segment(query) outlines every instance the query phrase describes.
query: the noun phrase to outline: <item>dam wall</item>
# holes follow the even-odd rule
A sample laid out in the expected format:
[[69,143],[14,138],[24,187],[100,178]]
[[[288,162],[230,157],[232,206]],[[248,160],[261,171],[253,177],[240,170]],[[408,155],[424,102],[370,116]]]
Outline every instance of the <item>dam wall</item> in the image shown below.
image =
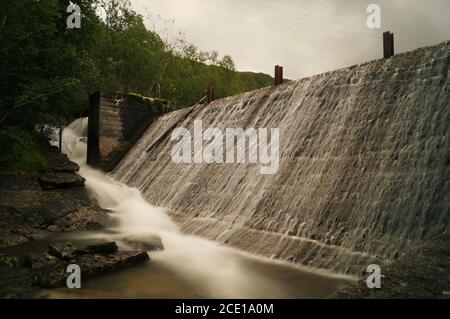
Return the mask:
[[88,146],[87,163],[92,166],[107,172],[112,170],[155,118],[167,112],[167,101],[142,97],[138,95],[103,91],[94,93],[90,97],[88,133]]
[[[361,274],[371,262],[388,262],[399,258],[405,251],[450,229],[450,41],[391,57],[298,80],[166,114],[153,121],[147,130],[115,168],[113,174],[117,180],[140,189],[149,203],[166,207],[184,231],[255,253],[306,265],[328,269],[343,273]],[[177,126],[192,130],[195,120],[203,120],[203,128],[214,127],[223,131],[227,128],[280,128],[279,171],[272,175],[260,175],[260,164],[175,164],[170,157],[175,142],[170,139],[171,133]]]

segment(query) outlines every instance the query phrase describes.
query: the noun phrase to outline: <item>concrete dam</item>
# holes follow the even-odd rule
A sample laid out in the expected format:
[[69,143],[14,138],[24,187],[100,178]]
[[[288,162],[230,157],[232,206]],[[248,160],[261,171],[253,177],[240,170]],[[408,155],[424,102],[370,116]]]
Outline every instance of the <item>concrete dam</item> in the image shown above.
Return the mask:
[[[261,255],[349,274],[361,274],[368,264],[393,261],[412,248],[450,229],[450,41],[437,45],[343,69],[266,88],[165,114],[157,117],[111,173],[116,180],[140,189],[143,195],[151,204],[164,207],[185,232]],[[224,131],[228,128],[280,128],[279,167],[277,174],[268,175],[260,174],[260,164],[177,164],[171,160],[171,152],[175,142],[170,139],[174,128],[183,127],[192,131],[196,120],[202,120],[204,128],[213,127]]]

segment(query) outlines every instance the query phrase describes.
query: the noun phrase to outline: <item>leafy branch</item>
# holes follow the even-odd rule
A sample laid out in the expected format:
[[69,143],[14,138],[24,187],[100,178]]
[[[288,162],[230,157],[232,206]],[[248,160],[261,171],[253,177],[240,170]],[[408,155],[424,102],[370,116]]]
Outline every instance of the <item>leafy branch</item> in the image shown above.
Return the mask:
[[60,89],[45,93],[39,95],[25,102],[18,104],[14,106],[7,112],[4,115],[0,120],[0,124],[1,124],[12,114],[18,109],[22,107],[30,104],[42,98],[56,94],[64,91],[66,89],[64,88],[62,89]]

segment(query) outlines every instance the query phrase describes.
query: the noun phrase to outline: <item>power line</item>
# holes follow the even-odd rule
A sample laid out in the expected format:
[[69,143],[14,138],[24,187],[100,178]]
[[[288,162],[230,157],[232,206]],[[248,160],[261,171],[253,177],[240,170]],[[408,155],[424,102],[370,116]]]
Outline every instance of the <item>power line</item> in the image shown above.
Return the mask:
[[[336,32],[343,33],[354,36],[362,36],[366,38],[371,38],[379,40],[378,36],[374,36],[374,35],[351,32],[345,30],[327,27],[314,25],[310,24],[299,23],[298,20],[294,20],[284,17],[285,18],[269,16],[265,15],[270,19],[277,19],[284,22],[289,23],[293,23],[303,25],[309,27],[318,28]],[[257,4],[253,2],[246,0],[239,0],[242,2],[253,5],[259,7],[257,8],[264,7],[275,11],[275,8],[267,5],[261,4]],[[410,44],[417,45],[420,43],[407,40],[399,40],[397,41]],[[354,25],[356,24],[346,22],[345,24],[355,27],[356,26],[361,28],[362,24]],[[236,11],[242,13],[242,11],[239,11],[234,8],[227,7],[221,6],[223,8],[229,10]],[[417,37],[419,36],[409,35],[402,32],[396,32],[397,34],[404,35],[410,37]],[[343,24],[345,23],[328,18],[323,18],[334,22],[338,24]],[[301,15],[316,18],[318,17],[313,15],[307,14],[299,14]],[[442,41],[442,39],[437,38],[433,38],[433,39]],[[203,1],[203,3],[210,5],[211,4]],[[252,14],[249,12],[245,12],[245,14]],[[202,0],[196,0],[200,2]]]
[[[331,18],[323,16],[318,15],[314,15],[302,12],[289,8],[289,12],[293,12],[298,15],[306,16],[311,17],[317,19],[322,19],[338,23],[344,24],[355,27],[356,26],[360,27],[361,23],[356,24],[349,21],[349,17],[338,16],[336,15]],[[395,32],[409,37],[424,38],[441,41],[446,39],[446,36],[443,35],[439,37],[435,35],[431,36],[432,35],[416,34],[412,34],[401,31],[397,31]],[[259,7],[264,7],[273,10],[278,9],[274,7],[262,4],[253,2],[248,0],[239,0],[242,2]],[[389,25],[397,29],[403,28],[398,25],[391,24]],[[346,21],[341,21],[333,19],[333,17],[342,19]],[[325,7],[320,7],[323,8]]]
[[[311,38],[321,37],[334,40],[341,40],[348,41],[354,44],[356,39],[360,45],[362,43],[375,47],[380,47],[381,35],[370,35],[358,33],[353,33],[335,29],[299,23],[297,22],[295,26],[299,24],[309,28],[317,28],[324,29],[327,31],[338,32],[339,36],[320,33],[316,31],[303,32],[306,30],[299,30],[299,29],[286,26],[276,25],[274,29],[281,29],[296,33],[302,34],[302,36],[313,37]],[[215,17],[219,16],[224,18],[242,22],[242,20],[235,17],[231,17],[220,13],[208,11],[203,8],[200,10],[194,10],[190,7],[177,4],[167,1],[150,0],[150,1],[161,4],[168,5],[201,13],[202,14],[207,14]],[[421,46],[416,42],[400,39],[396,39],[397,47],[407,51],[411,48],[402,46],[401,43],[408,44],[416,47]],[[218,6],[217,4],[212,7],[217,8],[221,8],[238,13],[242,15],[247,16],[252,13],[223,6]],[[265,16],[271,21],[278,20],[291,25],[295,22],[278,17]],[[352,38],[342,37],[342,34],[346,34],[352,36]],[[211,4],[206,4],[211,7]],[[357,39],[354,37],[360,37]],[[376,42],[370,40],[372,39]]]
[[[348,38],[340,36],[338,37],[332,35],[320,33],[316,31],[310,31],[309,29],[307,33],[302,30],[292,28],[278,25],[273,28],[277,29],[281,29],[297,33],[300,33],[304,36],[308,36],[314,38],[317,36],[335,40],[340,40],[349,41],[353,43],[355,42],[355,38]],[[215,17],[220,16],[227,19],[230,19],[242,22],[242,20],[234,17],[226,16],[222,14],[216,12],[212,12],[204,10],[200,11],[195,9],[194,11],[208,14]],[[375,46],[379,47],[379,38],[371,36],[372,39],[377,40],[378,43],[366,41],[366,35],[346,33],[355,36],[364,36],[364,39],[358,39],[359,42],[363,42],[368,45]],[[192,10],[192,8],[185,6],[181,6],[168,1],[149,0],[158,3],[172,6],[184,9]],[[229,8],[222,7],[222,8],[233,11],[237,12],[243,15],[248,15],[248,12],[244,12],[237,10]],[[273,17],[267,17],[273,19],[284,20],[279,18]],[[285,22],[293,24],[292,22],[284,21]],[[304,25],[307,27],[312,27],[308,25]],[[330,30],[335,31],[341,32],[338,30]]]

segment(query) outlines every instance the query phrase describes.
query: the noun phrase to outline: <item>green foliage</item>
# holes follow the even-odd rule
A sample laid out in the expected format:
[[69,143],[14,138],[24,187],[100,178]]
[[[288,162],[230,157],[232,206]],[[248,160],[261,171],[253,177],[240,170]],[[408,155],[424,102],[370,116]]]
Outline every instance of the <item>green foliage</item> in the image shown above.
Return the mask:
[[[33,136],[36,127],[53,126],[59,127],[84,114],[88,104],[89,94],[99,90],[130,92],[169,100],[171,107],[176,109],[194,104],[203,97],[209,84],[215,85],[217,98],[236,94],[272,84],[272,79],[247,73],[242,74],[235,71],[235,64],[230,56],[219,57],[218,51],[204,52],[182,38],[173,43],[164,42],[157,33],[146,29],[142,17],[131,10],[128,0],[77,0],[82,16],[81,29],[67,29],[66,25],[68,0],[42,0],[38,1],[2,1],[0,16],[0,101],[0,130],[9,136],[16,131],[26,142],[13,144],[14,151],[10,156],[22,156],[30,161],[30,167],[40,167],[38,156],[34,153],[31,140],[25,136]],[[11,139],[6,139],[4,134],[1,140],[1,149],[8,149]],[[29,151],[19,152],[20,145],[31,147]],[[10,131],[4,127],[20,128]],[[5,163],[15,164],[6,158]]]
[[[1,42],[6,45],[0,47],[0,92],[1,124],[19,125],[30,130],[38,123],[47,122],[51,124],[59,123],[62,118],[69,118],[75,116],[79,106],[87,101],[86,91],[93,81],[92,74],[97,72],[92,67],[94,62],[87,51],[91,45],[90,40],[94,35],[97,18],[88,1],[78,1],[85,15],[84,21],[86,25],[85,30],[67,30],[65,24],[66,8],[70,1],[43,0],[41,1],[12,1],[2,4],[1,25]],[[6,114],[7,118],[3,119]]]
[[0,144],[3,150],[7,150],[0,153],[0,171],[4,174],[11,174],[19,172],[23,173],[23,172],[32,174],[35,172],[41,171],[46,168],[46,164],[41,152],[39,141],[39,135],[28,132],[19,127],[9,127],[0,129]]

